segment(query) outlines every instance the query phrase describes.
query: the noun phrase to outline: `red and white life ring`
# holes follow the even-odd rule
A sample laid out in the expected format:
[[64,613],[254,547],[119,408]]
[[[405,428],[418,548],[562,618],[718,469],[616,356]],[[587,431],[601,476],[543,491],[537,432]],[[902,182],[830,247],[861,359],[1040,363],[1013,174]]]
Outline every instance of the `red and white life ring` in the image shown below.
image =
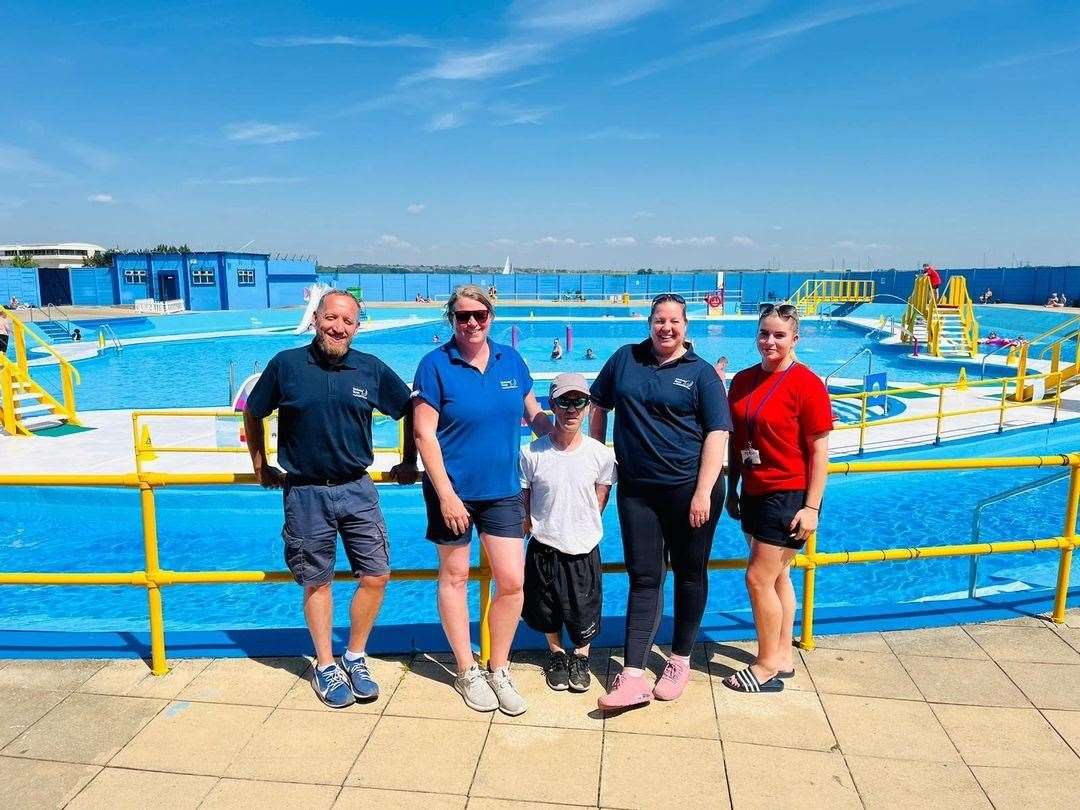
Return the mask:
[[722,296],[717,292],[713,292],[708,295],[705,300],[708,306],[715,309],[721,307],[723,302]]

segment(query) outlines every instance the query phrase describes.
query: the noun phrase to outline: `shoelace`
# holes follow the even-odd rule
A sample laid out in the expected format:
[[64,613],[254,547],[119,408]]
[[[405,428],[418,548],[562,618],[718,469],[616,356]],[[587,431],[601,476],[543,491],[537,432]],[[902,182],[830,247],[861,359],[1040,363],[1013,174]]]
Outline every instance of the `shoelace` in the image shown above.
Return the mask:
[[668,679],[673,681],[677,681],[682,667],[674,662],[668,661],[661,676],[662,679]]
[[342,670],[336,666],[328,671],[324,671],[319,673],[325,684],[327,691],[335,687],[340,686],[348,687],[348,683]]
[[569,658],[569,667],[570,675],[573,676],[583,674],[588,672],[588,660],[582,659],[575,655]]
[[365,659],[360,659],[355,662],[350,662],[352,671],[357,672],[362,676],[366,678],[370,678],[370,673]]

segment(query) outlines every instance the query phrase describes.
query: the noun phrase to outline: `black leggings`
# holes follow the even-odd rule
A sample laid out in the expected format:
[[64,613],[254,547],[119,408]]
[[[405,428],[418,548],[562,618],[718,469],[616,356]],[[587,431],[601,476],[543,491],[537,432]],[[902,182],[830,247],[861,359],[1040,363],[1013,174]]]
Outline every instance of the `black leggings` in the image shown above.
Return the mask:
[[712,490],[709,520],[699,528],[691,528],[689,521],[689,507],[696,484],[692,482],[678,487],[646,486],[620,482],[617,487],[617,504],[629,583],[625,646],[626,667],[644,668],[663,614],[663,587],[668,564],[674,573],[674,626],[672,650],[675,655],[690,656],[705,609],[708,588],[707,563],[710,556],[714,533],[724,503],[725,485],[722,475]]

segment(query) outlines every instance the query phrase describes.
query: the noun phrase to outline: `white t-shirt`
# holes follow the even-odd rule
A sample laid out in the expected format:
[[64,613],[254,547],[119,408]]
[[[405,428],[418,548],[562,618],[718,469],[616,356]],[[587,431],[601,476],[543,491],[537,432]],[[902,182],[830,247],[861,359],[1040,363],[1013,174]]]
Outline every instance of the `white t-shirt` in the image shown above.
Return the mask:
[[521,448],[519,463],[522,488],[530,490],[530,509],[533,535],[541,542],[567,554],[582,554],[590,552],[601,540],[603,532],[601,515],[595,489],[596,483],[610,485],[616,481],[616,466],[614,452],[604,444],[584,434],[576,448],[567,451],[557,450],[549,437],[540,438]]

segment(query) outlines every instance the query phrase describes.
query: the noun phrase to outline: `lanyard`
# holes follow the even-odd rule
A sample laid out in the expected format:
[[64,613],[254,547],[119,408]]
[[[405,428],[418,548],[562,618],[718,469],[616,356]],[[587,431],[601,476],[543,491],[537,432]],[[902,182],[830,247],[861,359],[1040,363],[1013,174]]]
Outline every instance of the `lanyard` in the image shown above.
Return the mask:
[[[758,414],[766,402],[780,385],[788,373],[796,364],[794,361],[778,378],[764,396],[752,414],[751,409],[753,390],[747,395],[746,416],[747,432],[748,438],[747,445],[751,448],[754,432],[754,428]],[[755,378],[754,391],[758,387],[761,375],[760,365]]]

